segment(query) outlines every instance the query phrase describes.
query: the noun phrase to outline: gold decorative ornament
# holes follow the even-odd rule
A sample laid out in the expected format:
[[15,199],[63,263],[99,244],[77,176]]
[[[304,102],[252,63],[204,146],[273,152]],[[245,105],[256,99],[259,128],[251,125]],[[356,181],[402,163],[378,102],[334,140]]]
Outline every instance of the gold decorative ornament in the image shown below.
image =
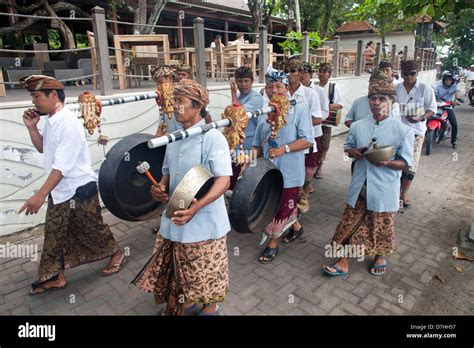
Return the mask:
[[102,109],[102,104],[101,100],[96,98],[93,94],[88,91],[86,91],[79,95],[78,99],[78,103],[80,107],[81,116],[83,119],[83,126],[88,130],[89,135],[93,135],[96,126],[98,131],[99,136],[97,141],[99,145],[107,145],[108,137],[102,134],[100,117]]
[[284,95],[280,95],[274,94],[270,100],[269,105],[273,107],[276,110],[267,114],[267,121],[270,125],[271,131],[270,138],[275,140],[277,133],[283,126],[287,124],[285,116],[288,112],[290,108],[290,104],[289,101],[288,96]]
[[244,153],[243,144],[246,136],[244,131],[247,126],[248,122],[248,118],[246,113],[245,108],[238,103],[227,106],[223,113],[220,115],[224,119],[230,119],[232,124],[224,129],[224,135],[228,143],[230,151],[233,151],[239,145],[239,152],[236,159],[237,164],[243,164],[248,160],[249,156]]
[[162,83],[157,87],[157,91],[156,91],[158,96],[159,104],[162,108],[163,112],[167,114],[168,118],[171,119],[173,111],[174,111],[173,107],[174,103],[174,87],[172,83]]

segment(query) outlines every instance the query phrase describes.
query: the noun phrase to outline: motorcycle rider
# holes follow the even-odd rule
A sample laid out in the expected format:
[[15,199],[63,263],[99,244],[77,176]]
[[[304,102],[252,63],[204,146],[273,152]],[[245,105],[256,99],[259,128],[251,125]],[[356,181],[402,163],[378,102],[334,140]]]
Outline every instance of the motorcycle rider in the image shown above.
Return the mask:
[[473,92],[474,84],[474,65],[473,63],[470,67],[470,71],[469,69],[466,73],[465,79],[466,85],[466,96],[468,96],[470,103],[471,106],[474,106],[473,98],[474,90]]
[[[442,74],[442,80],[437,83],[434,89],[436,98],[445,101],[452,101],[454,106],[461,105],[456,98],[460,98],[460,91],[457,84],[455,83],[453,74],[449,71],[445,70]],[[451,143],[454,149],[456,149],[456,144],[458,128],[455,114],[453,108],[450,108],[447,110],[448,114],[448,120],[450,123],[452,128],[451,137]]]

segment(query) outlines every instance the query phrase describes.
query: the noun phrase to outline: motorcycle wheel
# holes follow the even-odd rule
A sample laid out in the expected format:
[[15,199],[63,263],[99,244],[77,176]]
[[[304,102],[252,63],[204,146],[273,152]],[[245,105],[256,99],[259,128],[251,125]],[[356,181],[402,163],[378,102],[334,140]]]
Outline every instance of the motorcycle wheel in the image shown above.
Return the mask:
[[426,138],[427,139],[426,144],[426,154],[428,157],[431,153],[432,148],[435,140],[435,131],[433,130],[428,130],[428,132]]

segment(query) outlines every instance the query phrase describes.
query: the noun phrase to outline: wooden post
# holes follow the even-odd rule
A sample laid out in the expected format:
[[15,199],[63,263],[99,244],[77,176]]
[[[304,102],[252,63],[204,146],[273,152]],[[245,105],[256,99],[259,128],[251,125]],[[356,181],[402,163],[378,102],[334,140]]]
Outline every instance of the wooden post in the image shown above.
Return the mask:
[[417,47],[415,47],[414,55],[413,59],[415,60],[417,68],[417,70],[420,70],[419,61],[418,62],[419,48]]
[[224,31],[225,29],[224,36],[224,42],[225,46],[228,46],[229,38],[228,31],[229,29],[227,17],[224,21]]
[[302,53],[303,53],[302,57],[302,61],[305,62],[309,62],[309,38],[307,30],[302,33],[303,37],[302,44]]
[[[114,35],[119,35],[118,24],[119,23],[113,22],[112,25],[112,31]],[[117,11],[115,7],[114,6],[110,6],[112,7],[112,20],[114,21],[118,21],[117,15]]]
[[6,97],[6,91],[4,83],[2,70],[0,68],[0,97]]
[[408,56],[408,46],[404,46],[403,56],[403,60],[407,60]]
[[200,84],[205,87],[207,86],[206,61],[205,43],[204,34],[204,19],[198,17],[193,20],[194,26],[194,41],[196,61],[196,81]]
[[357,46],[356,65],[355,74],[356,76],[360,76],[362,72],[363,66],[363,42],[362,40],[358,40]]
[[395,70],[396,60],[396,53],[397,55],[396,49],[396,45],[394,44],[392,44],[391,57],[391,63]]
[[340,59],[339,55],[340,45],[340,37],[336,35],[334,38],[335,39],[334,48],[334,59],[333,57],[334,65],[333,77],[338,77],[339,75],[339,65]]
[[181,15],[178,15],[178,20],[177,18],[178,26],[178,46],[179,48],[183,48],[184,47],[183,40],[183,32],[182,23],[182,19]]
[[259,80],[259,83],[264,83],[265,81],[265,75],[269,59],[268,55],[268,51],[267,44],[268,43],[267,28],[266,26],[260,26],[259,29],[259,72],[258,76]]
[[109,54],[105,16],[105,11],[103,8],[96,6],[91,10],[95,43],[95,48],[97,56],[98,70],[98,79],[100,82],[100,87],[101,95],[113,95],[113,90],[110,66]]
[[376,44],[376,53],[375,57],[374,68],[378,68],[379,62],[380,64],[381,50],[381,44],[380,42]]
[[40,53],[36,51],[39,51],[48,50],[48,44],[44,43],[34,43],[33,46],[34,50],[35,50],[35,54],[37,65],[36,67],[42,70],[44,70],[44,65],[45,63],[50,61],[50,58],[49,53],[45,52]]

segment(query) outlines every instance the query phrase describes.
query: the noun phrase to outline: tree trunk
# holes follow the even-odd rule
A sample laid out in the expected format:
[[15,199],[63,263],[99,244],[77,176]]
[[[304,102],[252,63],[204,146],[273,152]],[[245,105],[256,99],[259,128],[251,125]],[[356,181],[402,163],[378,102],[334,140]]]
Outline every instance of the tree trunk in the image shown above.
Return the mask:
[[[39,20],[35,18],[25,18],[24,20],[18,21],[13,25],[6,27],[0,28],[0,35],[7,35],[11,33],[15,33],[23,30],[27,28]],[[49,6],[56,12],[66,10],[74,10],[77,17],[89,18],[90,16],[86,13],[76,6],[69,3],[59,2]],[[33,15],[44,16],[49,14],[46,11],[41,9],[31,14]],[[18,6],[12,6],[14,9],[18,8]]]
[[[169,0],[156,0],[156,1],[152,10],[147,24],[152,25],[156,25],[159,18],[163,9],[164,9],[168,1]],[[154,31],[154,27],[145,27],[143,33],[146,34],[150,34]],[[177,16],[181,15],[179,12]]]
[[138,11],[136,12],[137,16],[137,23],[138,31],[140,34],[144,33],[146,27],[142,24],[146,24],[147,10],[147,4],[146,0],[138,0]]
[[329,24],[331,17],[333,5],[333,3],[331,3],[335,0],[325,0],[324,3],[324,12],[323,19],[321,24],[320,37],[323,38],[325,37],[328,31]]
[[[59,30],[64,40],[67,49],[72,49],[76,48],[75,42],[73,34],[69,28],[62,20],[58,19],[52,19],[51,22],[51,27]],[[55,11],[50,5],[48,1],[49,0],[45,0],[43,3],[44,7],[49,15],[49,16],[54,17],[58,17]]]

